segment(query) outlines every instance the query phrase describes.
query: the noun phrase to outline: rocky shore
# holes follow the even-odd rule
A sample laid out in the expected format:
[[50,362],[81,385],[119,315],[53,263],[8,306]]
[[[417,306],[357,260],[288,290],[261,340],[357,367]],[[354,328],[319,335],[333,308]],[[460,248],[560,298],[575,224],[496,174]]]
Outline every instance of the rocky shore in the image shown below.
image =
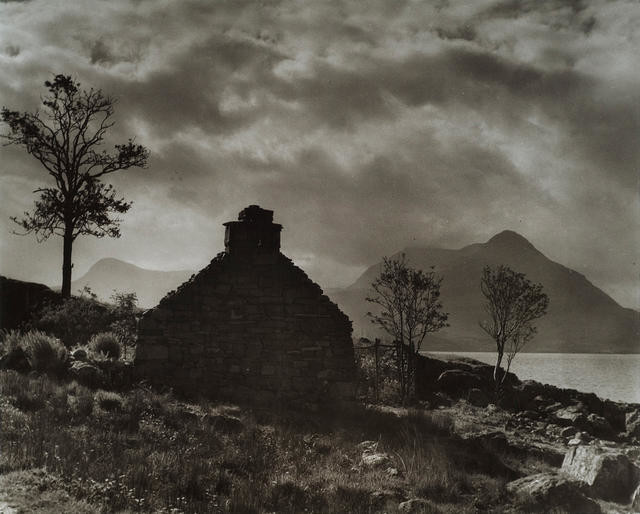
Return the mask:
[[499,450],[507,450],[522,457],[535,456],[550,464],[553,470],[521,477],[507,484],[507,490],[513,495],[515,504],[525,511],[547,512],[556,509],[568,512],[592,513],[640,512],[640,405],[616,402],[600,398],[595,394],[560,388],[532,381],[520,381],[513,373],[507,377],[503,394],[496,403],[493,395],[492,366],[467,358],[454,356],[441,358],[421,357],[417,389],[425,407],[438,409],[452,416],[456,433],[462,438]]

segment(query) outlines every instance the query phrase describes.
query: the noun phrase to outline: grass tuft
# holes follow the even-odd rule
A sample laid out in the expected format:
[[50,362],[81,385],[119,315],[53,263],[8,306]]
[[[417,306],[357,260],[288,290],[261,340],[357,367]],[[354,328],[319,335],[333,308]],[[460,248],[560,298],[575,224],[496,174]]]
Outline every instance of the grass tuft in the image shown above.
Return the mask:
[[23,349],[32,370],[38,373],[49,373],[59,375],[63,373],[67,366],[69,359],[69,355],[68,351],[62,343],[56,338],[39,331],[35,330],[26,333],[21,339],[19,344]]
[[91,338],[88,345],[92,353],[98,358],[103,353],[108,359],[119,360],[121,353],[121,346],[115,334],[111,332],[104,332],[95,335]]

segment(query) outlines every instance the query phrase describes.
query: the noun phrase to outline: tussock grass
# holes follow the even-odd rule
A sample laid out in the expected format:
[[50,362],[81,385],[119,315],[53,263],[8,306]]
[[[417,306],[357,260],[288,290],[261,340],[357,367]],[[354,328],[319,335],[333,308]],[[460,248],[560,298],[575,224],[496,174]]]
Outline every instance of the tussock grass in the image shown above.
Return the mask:
[[111,332],[104,332],[92,336],[88,344],[90,351],[95,355],[103,354],[108,358],[118,360],[121,354],[121,346],[115,334]]
[[61,374],[64,370],[69,359],[68,351],[59,339],[48,335],[43,332],[37,331],[31,331],[23,335],[19,344],[23,349],[32,370],[38,373],[48,373]]
[[[414,497],[427,497],[438,512],[496,511],[503,500],[504,478],[501,472],[485,473],[451,432],[453,422],[449,416],[419,411],[402,414],[358,407],[338,412],[322,412],[312,415],[289,412],[257,412],[209,402],[185,403],[168,393],[160,394],[141,386],[125,393],[90,390],[74,382],[63,384],[45,376],[30,378],[14,372],[0,372],[0,473],[43,468],[77,503],[100,506],[103,512],[156,512],[165,513],[234,512],[238,513],[275,512],[367,513],[396,511],[399,502]],[[388,453],[394,473],[385,468],[367,469],[361,465],[362,449],[357,445],[364,440],[377,441],[378,451]],[[233,415],[242,421],[239,430],[221,430],[220,420]]]

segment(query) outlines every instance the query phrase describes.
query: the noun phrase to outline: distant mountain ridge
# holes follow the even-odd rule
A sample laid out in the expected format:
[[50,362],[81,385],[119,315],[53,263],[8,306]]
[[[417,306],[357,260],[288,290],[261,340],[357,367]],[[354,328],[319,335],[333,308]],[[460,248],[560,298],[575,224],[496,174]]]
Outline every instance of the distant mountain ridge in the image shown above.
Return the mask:
[[169,292],[187,280],[195,272],[191,270],[165,271],[150,270],[113,258],[105,258],[98,261],[82,276],[72,282],[71,287],[72,294],[76,294],[87,285],[102,301],[108,301],[115,290],[119,292],[136,292],[139,306],[145,308],[153,307]]
[[[623,308],[581,274],[549,259],[525,238],[516,232],[507,230],[496,235],[484,243],[475,243],[457,250],[434,248],[408,248],[392,256],[397,259],[403,252],[411,266],[427,270],[433,265],[437,273],[443,276],[442,299],[445,311],[449,312],[450,327],[427,337],[424,344],[425,349],[451,351],[485,351],[494,349],[492,342],[477,324],[485,317],[483,306],[484,302],[479,285],[483,266],[505,264],[517,271],[525,273],[532,282],[541,282],[551,301],[547,315],[537,322],[538,334],[526,347],[526,351],[576,353],[640,353],[640,313],[631,309]],[[364,300],[370,285],[381,269],[382,262],[369,267],[349,288],[332,291],[331,297],[354,322],[354,335],[378,335],[365,314],[373,307]]]

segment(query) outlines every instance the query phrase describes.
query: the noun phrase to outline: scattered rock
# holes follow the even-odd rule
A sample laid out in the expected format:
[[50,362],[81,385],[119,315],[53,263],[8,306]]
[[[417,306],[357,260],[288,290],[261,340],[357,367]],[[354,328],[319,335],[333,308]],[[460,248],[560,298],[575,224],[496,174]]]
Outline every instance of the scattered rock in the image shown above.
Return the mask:
[[481,389],[477,388],[472,388],[468,391],[467,400],[470,404],[475,406],[482,407],[486,407],[489,403],[489,398]]
[[453,403],[451,399],[446,395],[440,392],[434,392],[431,399],[434,407],[438,408],[447,407],[451,406]]
[[552,413],[562,408],[562,404],[557,402],[550,405],[549,405],[544,408],[545,412],[550,413]]
[[370,508],[372,512],[395,512],[397,508],[398,502],[406,499],[403,491],[396,488],[388,490],[381,490],[375,491],[370,494]]
[[581,406],[575,405],[561,408],[554,412],[554,420],[558,425],[565,426],[574,426],[582,429],[587,424],[587,418],[583,411]]
[[540,411],[546,408],[549,404],[551,400],[543,395],[536,395],[529,403],[529,409],[531,410]]
[[420,498],[416,498],[401,502],[398,506],[398,511],[403,513],[414,514],[422,513],[435,514],[440,511],[428,500]]
[[537,411],[530,410],[526,410],[519,413],[518,416],[522,418],[525,418],[533,420],[537,420],[541,418],[542,414]]
[[88,356],[86,350],[82,348],[76,348],[76,349],[72,351],[70,355],[73,360],[80,361],[86,361]]
[[488,432],[477,436],[472,439],[474,441],[481,442],[486,446],[491,448],[495,450],[502,451],[507,449],[509,445],[507,438],[504,432],[498,431],[494,431],[492,432]]
[[587,446],[581,445],[569,449],[562,464],[561,471],[574,478],[585,482],[589,487],[590,495],[607,500],[615,501],[619,503],[627,503],[640,482],[640,469],[635,466],[623,452],[614,448],[604,448],[594,445]]
[[437,380],[437,386],[444,392],[452,394],[458,394],[463,393],[472,389],[479,389],[482,384],[482,379],[478,376],[468,371],[457,369],[452,369],[442,372]]
[[596,414],[592,413],[587,416],[588,429],[591,434],[597,437],[606,439],[610,439],[616,436],[615,432],[610,423],[604,418]]
[[583,445],[590,443],[593,439],[589,434],[582,432],[578,431],[573,438],[569,440],[567,444],[570,446],[574,446]]
[[381,452],[375,452],[371,453],[367,452],[363,452],[361,461],[363,466],[369,468],[379,468],[389,466],[391,462],[389,455],[385,453]]
[[208,424],[220,431],[226,433],[238,433],[242,431],[244,427],[244,425],[240,419],[236,417],[232,416],[220,415],[212,414],[214,415],[207,415],[205,419]]
[[83,361],[73,361],[69,370],[69,375],[79,383],[88,387],[97,387],[103,384],[104,380],[104,376],[102,372],[98,367]]
[[391,477],[396,477],[400,476],[400,473],[398,469],[394,467],[390,467],[386,469],[385,473]]
[[583,485],[580,481],[553,473],[542,473],[524,477],[507,484],[507,491],[514,495],[519,504],[526,507],[526,512],[549,512],[555,509],[566,509],[571,512],[579,512],[583,514],[598,514],[602,511],[596,502],[585,495]]
[[579,432],[577,428],[573,426],[569,426],[562,429],[560,433],[560,436],[566,439],[572,438],[572,437],[576,436]]
[[358,447],[363,450],[361,458],[361,466],[368,468],[381,468],[383,467],[392,468],[391,464],[392,464],[390,456],[383,452],[378,452],[378,442],[374,441],[364,441],[358,444]]
[[640,485],[634,492],[631,504],[631,512],[638,513],[640,513]]
[[633,437],[640,438],[640,410],[636,410],[627,413],[625,417],[625,422],[626,432],[629,437]]
[[364,441],[363,441],[357,445],[361,450],[366,451],[376,451],[378,446],[378,442],[376,441],[366,440]]

